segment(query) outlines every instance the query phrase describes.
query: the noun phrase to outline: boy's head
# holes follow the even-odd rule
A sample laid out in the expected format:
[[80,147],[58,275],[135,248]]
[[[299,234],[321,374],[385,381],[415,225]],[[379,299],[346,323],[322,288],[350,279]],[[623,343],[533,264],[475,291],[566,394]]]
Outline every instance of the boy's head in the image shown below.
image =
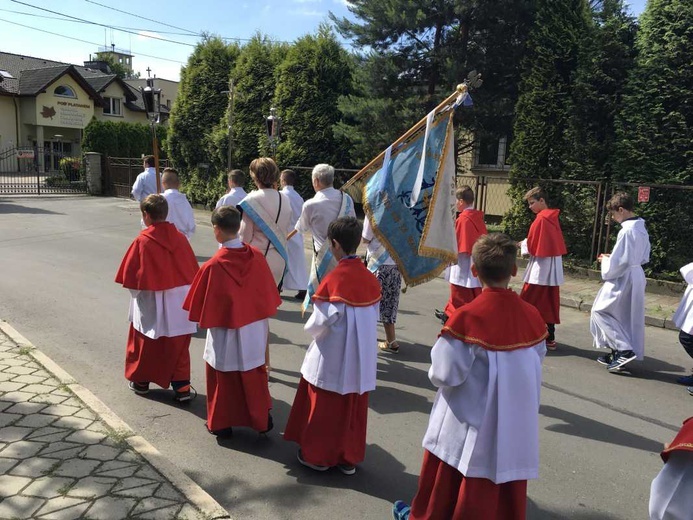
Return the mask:
[[493,233],[486,235],[481,235],[472,248],[473,272],[480,279],[484,286],[497,287],[507,287],[511,277],[516,275],[517,269],[516,263],[517,249],[517,244],[507,235],[499,233]]
[[523,198],[528,204],[529,209],[536,214],[543,210],[548,208],[548,200],[545,191],[539,187],[535,187],[526,192]]
[[155,167],[155,160],[154,156],[148,155],[150,156],[144,156],[143,159],[143,164],[144,168],[151,167]]
[[455,194],[456,198],[456,202],[457,212],[462,211],[467,208],[472,207],[475,199],[474,191],[468,185],[463,185],[457,189]]
[[361,236],[363,228],[362,224],[355,217],[340,217],[329,224],[327,233],[330,246],[334,256],[338,260],[345,256],[354,255],[361,240]]
[[161,180],[162,186],[166,189],[179,189],[179,179],[177,171],[173,168],[164,168]]
[[244,186],[245,182],[245,175],[243,171],[238,169],[235,169],[228,172],[227,179],[229,188],[235,188]]
[[148,226],[152,224],[152,223],[165,221],[168,214],[168,204],[166,198],[160,194],[151,194],[141,201],[140,206],[144,223]]
[[290,169],[286,169],[281,172],[280,183],[281,187],[283,188],[287,186],[294,186],[296,181],[296,173]]
[[241,214],[235,207],[229,206],[221,206],[212,212],[211,220],[216,240],[220,243],[222,243],[237,237],[241,221]]
[[611,217],[617,222],[620,223],[629,218],[635,216],[634,211],[634,200],[627,192],[616,192],[607,203],[606,208],[610,213]]
[[279,170],[275,162],[272,158],[262,157],[253,160],[249,167],[251,176],[259,189],[265,189],[275,187],[279,179]]

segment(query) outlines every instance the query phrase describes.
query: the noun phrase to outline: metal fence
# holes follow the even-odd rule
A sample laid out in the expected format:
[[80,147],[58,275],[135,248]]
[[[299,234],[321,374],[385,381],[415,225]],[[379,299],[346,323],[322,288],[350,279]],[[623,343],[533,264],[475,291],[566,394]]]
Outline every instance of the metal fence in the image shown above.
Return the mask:
[[[126,198],[130,198],[132,186],[138,174],[143,171],[143,158],[133,158],[109,157],[104,156],[102,159],[102,168],[104,179],[105,194],[117,197]],[[159,164],[160,171],[164,168],[168,167],[168,160],[164,159],[160,159]]]
[[42,147],[27,145],[28,146],[11,147],[0,151],[0,194],[27,195],[87,193],[87,186],[85,176],[84,161],[80,158],[69,157],[58,148],[54,146]]
[[525,236],[533,217],[525,205],[517,203],[525,192],[535,186],[541,186],[547,193],[550,205],[561,210],[560,219],[569,252],[568,257],[580,265],[595,265],[597,254],[611,251],[617,231],[606,210],[606,203],[616,191],[628,191],[637,202],[639,193],[643,195],[643,187],[649,194],[649,200],[636,204],[636,213],[645,219],[652,246],[651,262],[644,268],[648,274],[678,280],[677,272],[679,268],[693,260],[693,243],[687,235],[693,227],[693,186],[625,183],[558,179],[511,179],[507,177],[466,175],[457,177],[458,186],[466,184],[473,188],[476,194],[475,207],[485,212],[487,224],[493,229],[502,230],[519,239]]

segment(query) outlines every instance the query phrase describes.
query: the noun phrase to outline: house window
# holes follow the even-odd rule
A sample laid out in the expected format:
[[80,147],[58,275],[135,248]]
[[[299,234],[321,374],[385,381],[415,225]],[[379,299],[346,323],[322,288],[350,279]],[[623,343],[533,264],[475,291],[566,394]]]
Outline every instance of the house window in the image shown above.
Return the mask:
[[56,87],[54,91],[54,95],[60,97],[77,98],[77,97],[74,91],[70,86],[65,85],[61,85]]
[[105,104],[103,108],[103,114],[107,115],[118,116],[122,116],[121,105],[121,98],[114,98],[104,97]]
[[483,135],[478,142],[476,152],[476,162],[475,166],[488,168],[490,167],[503,168],[509,166],[508,155],[508,139],[506,136],[500,137],[489,135]]

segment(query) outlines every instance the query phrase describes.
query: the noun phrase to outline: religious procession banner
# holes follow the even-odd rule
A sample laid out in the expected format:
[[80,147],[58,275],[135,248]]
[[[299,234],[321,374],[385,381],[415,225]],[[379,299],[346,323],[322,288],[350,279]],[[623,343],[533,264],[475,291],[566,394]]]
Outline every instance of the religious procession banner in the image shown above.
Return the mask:
[[[462,84],[457,93],[436,108],[423,120],[349,181],[343,188],[348,191],[361,188],[365,214],[370,220],[374,233],[398,266],[407,286],[414,286],[436,278],[449,264],[457,262],[457,249],[454,225],[455,213],[455,165],[453,116],[455,107],[472,102]],[[377,170],[372,167],[373,162],[380,166]]]

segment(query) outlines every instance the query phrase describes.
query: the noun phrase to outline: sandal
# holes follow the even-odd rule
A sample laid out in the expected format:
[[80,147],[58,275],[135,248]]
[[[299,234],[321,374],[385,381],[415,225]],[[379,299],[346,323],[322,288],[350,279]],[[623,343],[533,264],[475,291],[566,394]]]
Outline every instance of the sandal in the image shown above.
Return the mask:
[[383,341],[378,341],[378,347],[380,351],[394,353],[399,353],[399,345],[397,340],[391,342]]

